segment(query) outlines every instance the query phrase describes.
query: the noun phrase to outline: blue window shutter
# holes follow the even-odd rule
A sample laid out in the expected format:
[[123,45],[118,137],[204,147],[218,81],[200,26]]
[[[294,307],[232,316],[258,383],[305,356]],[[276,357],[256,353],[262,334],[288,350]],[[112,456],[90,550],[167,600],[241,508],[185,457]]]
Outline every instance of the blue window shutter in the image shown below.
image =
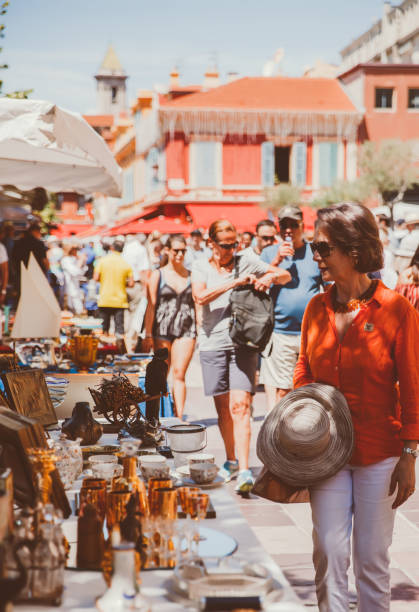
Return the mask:
[[319,168],[320,186],[330,186],[337,180],[337,165],[338,143],[334,142],[323,142],[319,144]]
[[123,195],[122,200],[124,204],[132,202],[134,199],[134,182],[133,169],[131,168],[125,171],[123,175]]
[[336,181],[337,177],[337,167],[338,147],[338,143],[334,142],[333,143],[329,143],[330,145],[330,169],[331,183],[329,184],[333,184]]
[[261,167],[262,185],[265,187],[270,187],[274,186],[274,146],[273,142],[266,141],[261,144]]
[[294,148],[294,178],[296,186],[304,187],[306,184],[306,142],[295,142],[293,146]]
[[217,187],[216,159],[217,147],[217,143],[209,141],[194,142],[195,170],[195,183],[197,187]]
[[163,148],[159,150],[158,161],[158,177],[160,185],[161,186],[163,186],[166,181],[166,153],[165,148]]
[[149,152],[146,159],[146,193],[147,195],[151,193],[157,189],[158,185],[158,181],[155,176],[155,172],[152,166],[158,165],[159,161],[158,149],[156,147],[152,147]]
[[330,186],[330,154],[329,143],[322,142],[318,144],[319,152],[319,183],[321,187]]

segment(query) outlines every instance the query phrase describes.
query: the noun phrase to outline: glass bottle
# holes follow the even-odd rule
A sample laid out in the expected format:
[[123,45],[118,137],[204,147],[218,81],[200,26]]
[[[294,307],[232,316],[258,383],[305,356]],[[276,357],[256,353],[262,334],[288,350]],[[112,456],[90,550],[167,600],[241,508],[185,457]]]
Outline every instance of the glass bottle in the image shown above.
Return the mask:
[[[19,518],[15,521],[14,528],[14,532],[8,538],[6,542],[5,551],[4,564],[6,568],[6,573],[8,578],[17,578],[20,574],[19,564],[16,558],[17,555],[21,564],[25,567],[27,574],[26,584],[21,590],[19,594],[19,599],[28,599],[31,594],[30,586],[31,582],[31,575],[32,557],[29,545],[28,531],[28,522]],[[16,552],[15,548],[24,542],[27,542]]]
[[83,468],[83,459],[81,445],[80,447],[81,438],[77,438],[76,440],[70,440],[65,435],[61,435],[58,441],[54,441],[53,447],[55,453],[59,458],[56,464],[58,470],[65,489],[70,489],[74,481],[81,475]]
[[33,556],[33,564],[32,597],[35,599],[46,599],[56,602],[60,600],[63,588],[63,584],[60,578],[60,556],[59,551],[54,541],[54,525],[45,522],[40,529],[40,536],[35,545]]

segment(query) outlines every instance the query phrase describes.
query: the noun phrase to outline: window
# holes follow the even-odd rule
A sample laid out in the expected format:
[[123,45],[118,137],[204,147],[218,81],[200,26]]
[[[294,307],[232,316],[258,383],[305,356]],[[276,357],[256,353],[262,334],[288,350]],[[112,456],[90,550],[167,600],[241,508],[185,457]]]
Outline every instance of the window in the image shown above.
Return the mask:
[[219,150],[221,143],[209,141],[197,141],[192,143],[193,149],[191,163],[193,163],[193,168],[191,174],[192,183],[194,187],[211,188],[217,187],[219,182]]
[[375,108],[391,109],[393,105],[393,88],[375,88]]
[[293,146],[294,160],[294,183],[303,188],[306,184],[306,142],[295,142]]
[[111,103],[116,103],[117,95],[117,87],[113,86],[111,89]]
[[134,201],[134,183],[133,168],[128,168],[123,173],[123,185],[122,204],[126,204],[130,203]]
[[261,146],[261,165],[262,185],[265,187],[272,187],[274,184],[274,176],[275,172],[274,161],[274,144],[269,141],[264,141]]
[[327,187],[332,185],[337,180],[337,162],[338,144],[335,142],[322,142],[318,144],[319,150],[319,182],[321,187]]
[[275,170],[275,176],[278,182],[283,183],[288,183],[290,179],[290,158],[291,146],[275,146],[274,152]]
[[413,88],[409,88],[408,91],[408,108],[415,109],[419,109],[419,89]]
[[159,166],[159,151],[157,147],[152,147],[149,152],[146,158],[146,194],[148,195],[159,188],[159,180],[158,176]]

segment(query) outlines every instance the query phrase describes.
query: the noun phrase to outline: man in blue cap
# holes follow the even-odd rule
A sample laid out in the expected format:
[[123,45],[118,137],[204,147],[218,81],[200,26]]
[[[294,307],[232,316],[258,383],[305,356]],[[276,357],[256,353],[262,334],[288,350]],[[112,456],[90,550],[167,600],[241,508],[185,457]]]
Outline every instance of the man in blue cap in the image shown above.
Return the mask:
[[269,410],[292,389],[293,374],[300,348],[301,325],[304,312],[307,305],[311,298],[321,290],[321,276],[316,262],[314,262],[309,244],[304,240],[304,228],[302,211],[298,206],[290,205],[280,209],[278,216],[279,225],[282,242],[265,248],[261,254],[261,260],[288,270],[293,278],[287,285],[273,285],[270,291],[274,304],[275,320],[274,331],[272,335],[272,341],[263,354],[260,375],[260,382],[264,384]]

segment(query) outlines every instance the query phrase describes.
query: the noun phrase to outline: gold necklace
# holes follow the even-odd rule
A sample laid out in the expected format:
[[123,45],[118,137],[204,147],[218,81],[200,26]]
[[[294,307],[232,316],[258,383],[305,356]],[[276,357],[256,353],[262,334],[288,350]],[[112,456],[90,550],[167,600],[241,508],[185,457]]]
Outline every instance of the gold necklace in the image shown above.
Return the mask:
[[336,289],[336,284],[334,287],[331,294],[332,301],[332,305],[334,312],[341,313],[345,313],[352,312],[359,309],[364,308],[374,295],[378,282],[377,280],[372,280],[370,285],[366,291],[357,298],[350,299],[347,303],[342,303],[337,300]]

